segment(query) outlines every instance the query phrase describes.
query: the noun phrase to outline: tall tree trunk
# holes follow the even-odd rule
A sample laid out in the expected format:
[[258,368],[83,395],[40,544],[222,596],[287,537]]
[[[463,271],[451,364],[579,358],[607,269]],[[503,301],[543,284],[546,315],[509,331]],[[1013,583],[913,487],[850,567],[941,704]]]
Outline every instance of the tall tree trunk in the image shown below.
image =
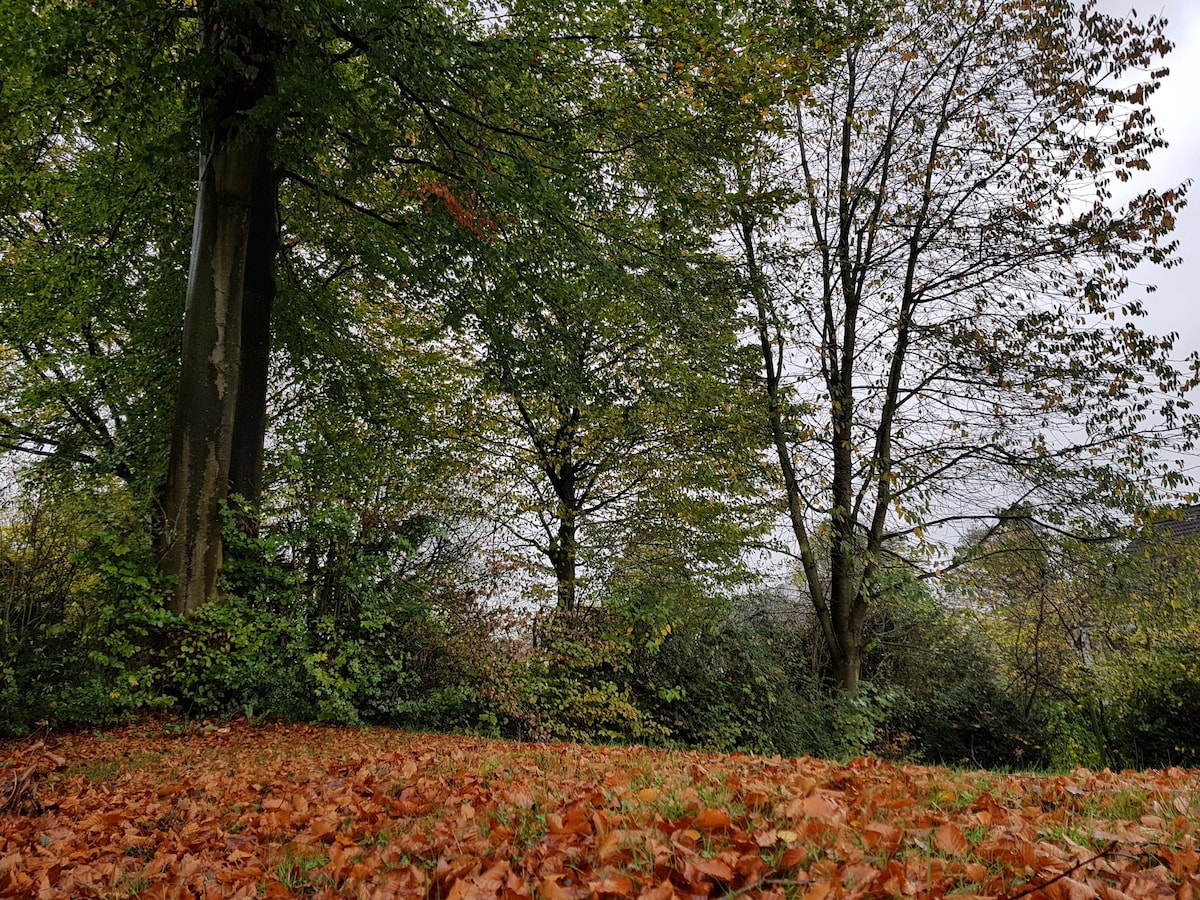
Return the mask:
[[[830,549],[831,576],[828,588],[824,583],[804,517],[805,500],[796,472],[784,417],[784,400],[780,393],[780,383],[785,352],[784,335],[774,326],[764,278],[758,263],[754,222],[747,216],[740,223],[747,263],[749,287],[755,303],[764,374],[762,381],[766,396],[769,428],[783,480],[789,521],[799,551],[805,581],[832,664],[834,680],[840,690],[851,691],[856,689],[860,678],[866,602],[857,593],[861,583],[848,570],[848,554],[836,552],[838,528],[848,529],[845,518],[834,517],[834,546]],[[741,190],[748,191],[748,178],[742,177]],[[851,527],[849,541],[855,538]]]
[[834,654],[833,665],[834,680],[839,690],[846,692],[853,692],[858,689],[862,663],[861,648],[857,645],[851,645]]
[[260,267],[274,264],[274,252],[265,263],[261,241],[251,239],[265,224],[252,213],[269,191],[274,216],[274,181],[270,167],[271,134],[262,126],[247,124],[246,113],[275,91],[274,64],[276,45],[267,24],[271,12],[263,1],[224,5],[212,0],[200,0],[201,53],[214,72],[201,97],[203,144],[185,315],[180,379],[164,503],[163,572],[175,579],[172,611],[186,615],[217,594],[217,576],[222,561],[221,504],[228,496],[243,356],[243,316],[247,282],[255,292],[266,281]]
[[246,527],[256,528],[257,518],[255,511],[261,499],[264,443],[267,420],[267,402],[271,336],[271,321],[276,290],[276,260],[279,248],[278,197],[278,180],[268,149],[260,157],[251,202],[241,324],[240,373],[235,412],[232,454],[229,479],[231,492],[241,497],[246,506]]

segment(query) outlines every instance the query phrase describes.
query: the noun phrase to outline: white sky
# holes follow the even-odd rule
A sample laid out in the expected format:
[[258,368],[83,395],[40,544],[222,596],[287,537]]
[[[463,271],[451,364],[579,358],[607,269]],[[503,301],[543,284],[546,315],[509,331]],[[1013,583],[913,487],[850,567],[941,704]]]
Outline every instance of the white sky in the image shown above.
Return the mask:
[[1192,178],[1198,182],[1191,189],[1189,206],[1179,216],[1175,234],[1179,241],[1183,264],[1169,271],[1150,265],[1135,273],[1130,291],[1132,296],[1145,296],[1136,283],[1158,284],[1158,291],[1145,298],[1150,317],[1144,324],[1147,331],[1160,334],[1179,332],[1174,357],[1179,360],[1200,349],[1200,180],[1200,8],[1200,0],[1149,0],[1145,5],[1132,0],[1099,0],[1098,8],[1106,13],[1128,15],[1132,9],[1142,21],[1152,15],[1168,19],[1167,34],[1176,47],[1165,61],[1171,72],[1150,102],[1158,124],[1171,146],[1151,157],[1151,175],[1136,185],[1143,190],[1149,187],[1164,189]]

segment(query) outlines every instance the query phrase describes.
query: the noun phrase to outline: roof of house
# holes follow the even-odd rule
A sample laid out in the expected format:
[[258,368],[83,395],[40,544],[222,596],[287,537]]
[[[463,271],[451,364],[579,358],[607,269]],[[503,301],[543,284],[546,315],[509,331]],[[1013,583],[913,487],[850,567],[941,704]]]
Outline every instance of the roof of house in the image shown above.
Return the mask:
[[1153,527],[1161,534],[1173,538],[1185,538],[1200,535],[1200,504],[1180,508],[1172,515],[1163,517],[1155,522]]

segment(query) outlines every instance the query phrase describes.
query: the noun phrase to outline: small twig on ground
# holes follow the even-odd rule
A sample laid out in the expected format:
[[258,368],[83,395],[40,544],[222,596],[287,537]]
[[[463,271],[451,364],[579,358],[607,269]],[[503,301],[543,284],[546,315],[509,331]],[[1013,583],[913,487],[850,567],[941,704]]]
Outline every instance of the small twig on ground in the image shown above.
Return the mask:
[[27,767],[13,778],[0,784],[0,814],[11,814],[29,816],[39,815],[44,809],[37,796],[38,771],[36,763]]
[[1100,852],[1087,859],[1081,860],[1062,872],[1047,880],[1030,884],[1017,893],[1003,894],[996,900],[1018,900],[1044,888],[1060,880],[1069,876],[1099,860],[1113,855],[1113,851],[1118,845],[1118,841],[1110,841]]
[[40,769],[43,764],[50,770],[66,764],[65,759],[47,749],[44,742],[39,740],[31,746],[23,755],[27,760],[32,756],[32,761],[11,778],[0,783],[0,814],[7,814],[23,816],[39,816],[47,808],[38,797],[38,783],[44,775]]

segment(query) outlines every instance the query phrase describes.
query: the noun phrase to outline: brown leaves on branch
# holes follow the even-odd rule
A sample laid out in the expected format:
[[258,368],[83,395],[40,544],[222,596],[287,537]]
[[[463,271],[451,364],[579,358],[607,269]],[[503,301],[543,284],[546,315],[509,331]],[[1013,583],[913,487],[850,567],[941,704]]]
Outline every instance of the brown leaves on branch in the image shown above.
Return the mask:
[[476,195],[472,192],[466,195],[465,202],[454,193],[449,186],[441,182],[431,182],[421,185],[416,194],[427,206],[432,198],[440,200],[446,211],[460,227],[467,229],[478,237],[485,238],[494,237],[501,229],[494,218],[480,209]]
[[859,900],[863,898],[1034,898],[1038,900],[1194,900],[1199,881],[1200,773],[1177,770],[1028,777],[962,773],[862,759],[847,763],[560,745],[533,745],[405,733],[241,724],[201,727],[173,737],[150,725],[105,735],[60,736],[49,746],[12,744],[0,750],[0,897],[303,897],[580,898],[795,897],[804,900]]

